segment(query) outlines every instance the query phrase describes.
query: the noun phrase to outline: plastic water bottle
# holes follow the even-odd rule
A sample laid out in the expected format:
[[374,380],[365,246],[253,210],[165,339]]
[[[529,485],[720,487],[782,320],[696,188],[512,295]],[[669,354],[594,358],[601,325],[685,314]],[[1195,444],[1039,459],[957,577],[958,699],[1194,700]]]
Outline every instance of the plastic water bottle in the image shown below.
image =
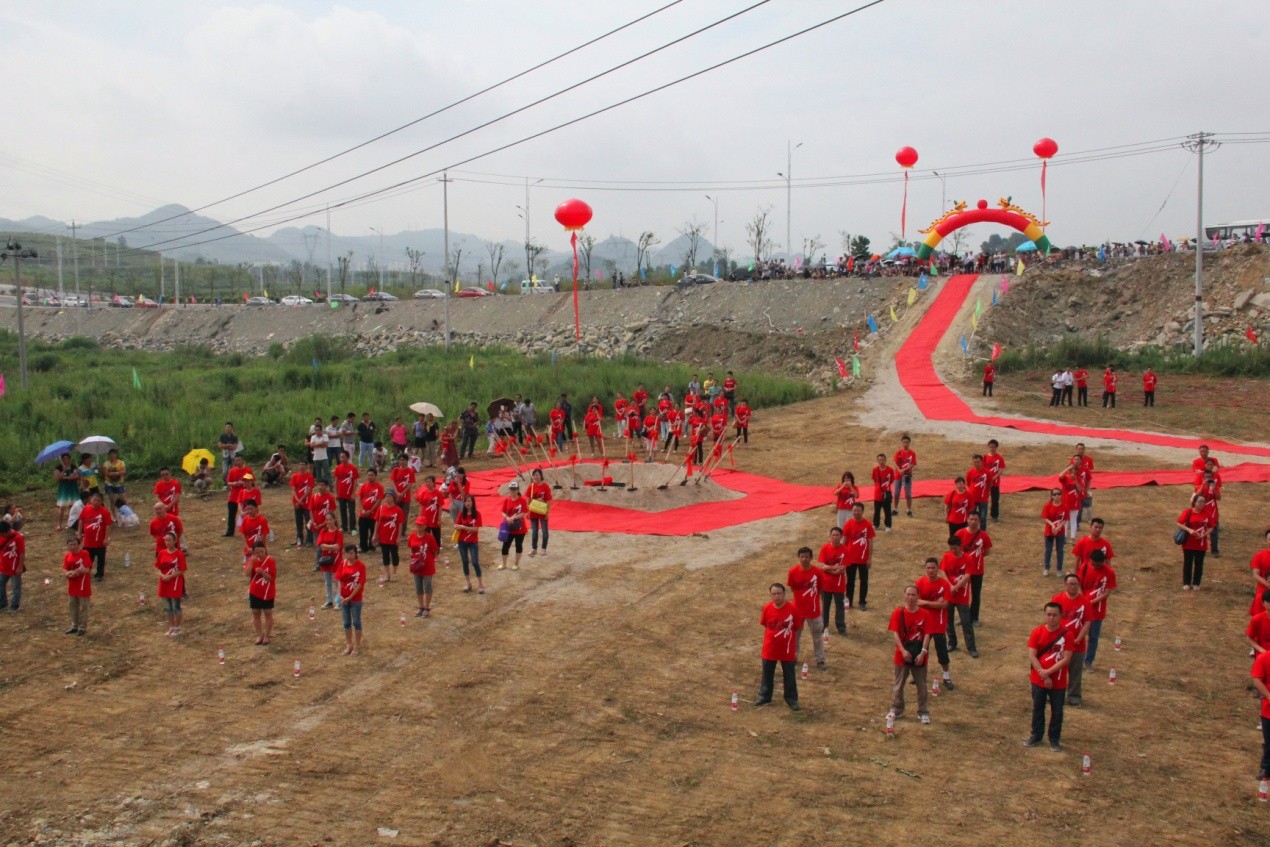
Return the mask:
[[276,540],[276,535],[275,530],[271,529],[267,537],[267,542],[272,543]]
[[806,681],[809,677],[809,668],[808,663],[804,662],[801,669],[801,678]]
[[732,711],[737,711],[739,707],[739,700],[738,693],[734,690],[731,695],[730,703],[730,707]]
[[315,620],[316,616],[316,609],[311,605],[308,609],[308,619],[311,621]]
[[930,692],[932,696],[938,697],[940,693],[940,681],[938,676],[935,676],[932,683],[930,688]]
[[1270,801],[1270,779],[1264,779],[1260,781],[1259,786],[1258,799],[1262,802]]
[[145,592],[139,592],[138,599],[138,605],[145,605],[146,601],[146,596]]
[[895,733],[895,717],[893,713],[888,712],[886,716],[885,729],[885,733],[888,738],[894,737]]
[[1109,671],[1108,682],[1110,685],[1114,685],[1116,681],[1116,670],[1113,666]]
[[822,642],[824,645],[828,645],[830,641],[830,637],[829,630],[825,629],[822,634]]
[[404,611],[400,613],[399,622],[401,627],[406,627],[406,614]]
[[1120,636],[1116,636],[1113,646],[1116,651],[1120,651],[1122,648],[1122,640]]
[[442,559],[443,567],[449,568],[451,565],[450,561],[447,557]]
[[123,564],[125,568],[130,568],[132,561],[131,552],[125,552],[123,559]]
[[43,581],[44,585],[47,586],[51,584],[51,580],[50,579],[46,577]]
[[1088,752],[1083,754],[1081,768],[1082,775],[1087,776],[1091,776],[1091,758]]
[[223,649],[217,649],[217,660],[219,665],[225,665],[225,654]]
[[296,658],[293,664],[293,678],[299,678],[301,674],[301,664],[300,659]]

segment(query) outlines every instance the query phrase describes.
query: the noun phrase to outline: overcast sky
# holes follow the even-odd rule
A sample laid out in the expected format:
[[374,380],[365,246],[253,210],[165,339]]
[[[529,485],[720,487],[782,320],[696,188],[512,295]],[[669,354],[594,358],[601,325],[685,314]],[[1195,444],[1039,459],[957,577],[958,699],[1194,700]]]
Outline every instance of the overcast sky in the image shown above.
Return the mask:
[[[1032,143],[1047,135],[1061,146],[1048,177],[1049,233],[1058,244],[1187,235],[1195,228],[1195,157],[1178,146],[1149,155],[1063,165],[1065,155],[1208,132],[1270,134],[1265,95],[1270,22],[1266,0],[1202,3],[1191,0],[893,0],[631,104],[468,164],[455,164],[747,51],[857,6],[828,0],[774,0],[716,28],[554,100],[361,180],[239,225],[276,228],[282,218],[451,167],[450,228],[492,239],[523,239],[527,176],[533,238],[561,250],[568,242],[551,213],[560,200],[579,195],[596,210],[589,231],[598,238],[650,229],[665,242],[694,217],[712,235],[717,197],[720,242],[744,254],[745,223],[768,206],[778,249],[785,241],[787,144],[793,143],[792,241],[818,236],[836,256],[843,230],[883,240],[899,229],[902,192],[894,151],[909,144],[921,154],[909,188],[908,237],[938,214],[944,187],[948,202],[1007,196],[1040,215],[1039,164]],[[669,0],[591,3],[553,0],[257,3],[6,0],[0,7],[0,71],[6,102],[0,135],[0,217],[96,220],[139,215],[168,202],[197,208],[275,178],[427,114],[666,4]],[[204,211],[221,221],[252,215],[440,142],[742,9],[754,0],[685,0],[640,24],[531,75],[310,172]],[[1207,223],[1270,217],[1270,144],[1227,144],[1205,159]],[[431,176],[404,193],[335,211],[331,229],[348,235],[442,226],[441,186]],[[1001,162],[1028,165],[1024,170],[933,178],[930,171]],[[325,225],[320,213],[294,223]],[[976,244],[996,229],[975,230]]]

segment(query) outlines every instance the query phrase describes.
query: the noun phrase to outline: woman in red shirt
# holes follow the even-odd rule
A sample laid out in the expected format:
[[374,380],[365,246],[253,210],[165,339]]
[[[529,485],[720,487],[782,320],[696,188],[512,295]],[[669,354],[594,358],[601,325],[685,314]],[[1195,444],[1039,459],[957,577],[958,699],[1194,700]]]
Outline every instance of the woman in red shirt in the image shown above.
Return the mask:
[[855,483],[855,479],[852,471],[847,471],[842,474],[840,485],[832,492],[836,499],[836,509],[837,525],[840,530],[847,521],[851,519],[853,506],[860,496]]
[[157,594],[163,601],[169,627],[166,636],[179,636],[182,619],[181,600],[184,594],[184,573],[186,569],[186,556],[179,548],[177,536],[171,531],[163,536],[164,548],[156,554],[155,568],[160,572]]
[[253,547],[252,555],[244,565],[244,570],[249,578],[249,605],[252,611],[254,629],[256,634],[255,645],[269,645],[273,622],[273,612],[276,596],[276,586],[277,568],[275,560],[268,555],[264,543],[259,542]]
[[338,525],[334,509],[326,513],[325,522],[319,531],[315,540],[316,550],[316,570],[322,571],[327,601],[321,608],[329,609],[338,607],[334,584],[339,559],[344,546],[344,536]]
[[429,617],[433,592],[432,579],[435,574],[435,567],[438,545],[433,535],[426,529],[418,527],[407,537],[407,546],[410,551],[409,568],[414,580],[418,605],[417,617]]
[[1177,523],[1178,528],[1186,533],[1186,537],[1181,546],[1183,554],[1183,590],[1199,590],[1202,579],[1205,555],[1209,544],[1208,539],[1211,528],[1211,515],[1203,495],[1197,493],[1192,497],[1190,507],[1179,516]]
[[545,482],[542,470],[536,468],[531,474],[531,480],[527,489],[527,495],[529,499],[529,519],[532,532],[530,557],[536,557],[538,550],[539,530],[541,527],[542,539],[542,555],[546,557],[549,537],[548,517],[552,496],[551,486]]
[[1057,549],[1057,573],[1064,573],[1065,531],[1068,513],[1063,504],[1063,492],[1059,489],[1052,489],[1049,494],[1049,500],[1042,507],[1041,514],[1044,524],[1044,534],[1045,548],[1043,562],[1043,576],[1050,577],[1052,554]]
[[884,514],[885,520],[885,532],[891,532],[893,503],[891,490],[895,479],[895,472],[887,463],[887,457],[883,454],[876,454],[877,464],[872,470],[872,477],[874,484],[873,495],[874,499],[873,524],[875,529],[879,528]]
[[336,574],[339,584],[341,607],[346,644],[344,655],[359,655],[362,637],[361,613],[366,576],[366,566],[357,558],[357,544],[345,544],[343,552],[343,556]]
[[472,587],[469,566],[478,580],[479,593],[483,594],[485,590],[479,559],[479,529],[482,525],[480,515],[476,507],[475,499],[470,493],[463,498],[462,508],[455,520],[456,530],[458,534],[458,547],[466,584],[465,593],[471,593]]
[[765,628],[761,653],[762,665],[762,674],[759,692],[754,706],[762,706],[771,703],[774,690],[774,676],[777,663],[781,665],[783,681],[783,698],[791,710],[799,710],[796,670],[796,643],[800,621],[794,604],[786,602],[785,587],[779,583],[774,583],[768,588],[771,601],[762,609],[759,623]]
[[[528,501],[520,492],[519,483],[514,479],[509,485],[509,493],[502,503],[501,508],[502,520],[506,527],[505,539],[502,543],[500,570],[505,569],[510,548],[514,545],[517,551],[512,566],[512,570],[518,570],[523,548],[524,538],[527,532]],[[500,527],[500,536],[504,534]]]
[[970,494],[967,488],[965,478],[959,475],[954,482],[954,489],[949,491],[943,499],[946,511],[946,521],[950,536],[954,535],[959,531],[967,526],[970,507]]

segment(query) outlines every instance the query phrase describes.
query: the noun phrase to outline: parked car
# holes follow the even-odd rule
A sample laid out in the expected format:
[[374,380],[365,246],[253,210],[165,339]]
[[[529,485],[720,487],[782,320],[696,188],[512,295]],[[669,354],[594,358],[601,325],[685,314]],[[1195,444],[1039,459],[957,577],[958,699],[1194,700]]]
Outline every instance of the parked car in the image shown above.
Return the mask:
[[492,296],[491,292],[480,288],[464,288],[457,293],[455,297],[464,298],[474,298]]
[[329,302],[336,303],[343,303],[350,304],[357,303],[358,299],[356,297],[342,293],[333,293],[329,298]]
[[289,295],[282,298],[280,302],[282,305],[289,306],[293,306],[310,305],[315,301],[299,295]]
[[249,298],[245,301],[245,305],[274,305],[274,301],[267,297],[261,296],[254,296]]
[[687,273],[681,278],[677,284],[684,287],[696,285],[719,283],[719,279],[709,274],[697,273]]
[[84,296],[72,294],[66,294],[60,299],[63,306],[87,307],[89,305],[88,298]]
[[111,295],[108,301],[109,305],[113,307],[124,308],[131,308],[135,305],[132,301],[119,295]]
[[138,296],[135,306],[139,308],[158,308],[160,303],[144,296]]
[[361,300],[365,302],[396,302],[399,298],[391,294],[384,292],[373,292],[362,297]]
[[438,289],[422,289],[415,292],[413,296],[416,299],[445,299],[445,291]]
[[554,287],[550,284],[540,281],[521,280],[520,285],[520,294],[552,294],[557,293]]

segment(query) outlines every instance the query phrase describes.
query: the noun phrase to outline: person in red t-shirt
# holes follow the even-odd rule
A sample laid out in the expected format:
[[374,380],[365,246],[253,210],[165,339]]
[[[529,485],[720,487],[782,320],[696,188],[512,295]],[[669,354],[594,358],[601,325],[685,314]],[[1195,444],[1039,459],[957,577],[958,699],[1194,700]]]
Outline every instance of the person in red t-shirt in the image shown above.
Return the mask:
[[[322,572],[326,594],[326,601],[322,609],[332,609],[338,607],[335,585],[335,576],[344,545],[344,535],[339,528],[335,513],[333,509],[325,512],[324,522],[316,532],[315,540],[316,554],[316,570]],[[324,483],[319,482],[319,487]]]
[[346,644],[344,655],[359,655],[362,636],[362,626],[361,615],[363,600],[363,593],[367,576],[365,565],[357,558],[357,548],[355,544],[346,544],[336,575],[339,585],[341,608]]
[[1073,372],[1073,377],[1077,395],[1077,405],[1088,407],[1088,382],[1089,374],[1088,370],[1083,367],[1079,367]]
[[106,562],[106,554],[109,543],[110,527],[114,522],[109,509],[103,507],[103,499],[101,493],[95,493],[90,497],[89,504],[82,509],[77,523],[80,542],[97,567],[93,578],[99,581],[103,579]]
[[892,496],[892,505],[894,510],[898,512],[901,490],[905,493],[907,517],[912,517],[912,496],[913,472],[917,465],[917,455],[911,448],[911,438],[906,434],[901,437],[901,447],[894,455],[893,459],[896,466]]
[[641,418],[645,415],[646,405],[648,398],[648,393],[641,382],[633,393],[632,398],[634,406],[638,408],[638,413]]
[[994,364],[988,363],[984,368],[983,372],[982,389],[982,396],[987,397],[993,396],[994,392],[994,386],[996,375],[996,369]]
[[157,596],[162,599],[169,625],[167,636],[179,636],[182,620],[181,600],[185,593],[184,576],[186,569],[186,556],[178,547],[178,535],[174,532],[168,532],[163,535],[163,548],[157,553],[155,566],[159,573]]
[[1064,590],[1053,596],[1050,601],[1059,604],[1062,610],[1062,626],[1066,628],[1072,637],[1068,642],[1068,648],[1072,656],[1068,666],[1068,684],[1066,698],[1066,705],[1080,707],[1082,703],[1083,658],[1087,645],[1087,638],[1091,623],[1089,619],[1091,612],[1089,603],[1081,587],[1079,577],[1072,572],[1064,577]]
[[414,581],[418,606],[416,617],[429,617],[433,590],[432,582],[436,571],[436,560],[438,546],[434,538],[428,530],[417,526],[407,539],[407,544],[410,551],[409,568]]
[[979,613],[985,569],[985,560],[992,550],[993,544],[987,532],[982,530],[978,515],[973,513],[968,516],[968,526],[956,534],[962,543],[962,547],[971,564],[970,571],[970,614],[972,626],[979,626]]
[[365,553],[373,551],[375,546],[376,513],[385,496],[385,488],[378,480],[376,469],[372,468],[367,471],[366,481],[357,489],[357,522],[360,552]]
[[1068,679],[1068,666],[1073,658],[1067,648],[1072,634],[1062,624],[1062,606],[1055,601],[1045,605],[1045,623],[1031,631],[1028,642],[1031,669],[1032,711],[1031,732],[1024,745],[1030,748],[1039,745],[1045,733],[1045,710],[1047,703],[1051,710],[1048,734],[1051,750],[1061,751],[1061,735],[1063,719],[1063,710]]
[[987,442],[987,451],[983,457],[984,466],[989,476],[990,502],[989,517],[994,523],[998,521],[1000,512],[1000,488],[1006,463],[1005,459],[999,452],[999,443],[996,439],[992,439]]
[[176,534],[178,540],[183,537],[183,524],[179,517],[173,516],[161,500],[155,503],[154,508],[155,517],[151,521],[149,525],[149,533],[154,539],[156,556],[164,547],[164,538],[170,532]]
[[953,535],[966,527],[968,515],[973,505],[972,498],[967,486],[965,477],[959,476],[954,480],[954,488],[944,495],[943,499],[949,535]]
[[1090,535],[1079,540],[1073,547],[1073,554],[1079,562],[1077,573],[1091,607],[1091,626],[1083,664],[1087,671],[1095,660],[1102,626],[1107,614],[1107,598],[1118,588],[1115,570],[1109,565],[1114,556],[1111,545],[1101,534],[1104,524],[1100,518],[1093,518],[1090,527]]
[[979,514],[981,526],[986,526],[988,518],[991,476],[985,465],[982,454],[975,454],[972,458],[972,468],[967,471],[965,477],[966,484],[971,500],[971,511]]
[[479,593],[484,594],[484,587],[479,557],[479,532],[482,522],[474,497],[470,493],[464,496],[461,509],[454,521],[458,537],[458,548],[466,585],[463,593],[470,593],[472,589],[471,580],[471,571],[474,571],[478,581]]
[[239,520],[241,520],[241,511],[244,505],[249,502],[253,502],[258,508],[261,506],[263,499],[261,490],[255,486],[255,478],[253,474],[249,473],[243,475],[241,482],[241,488],[238,494],[238,504],[240,512],[240,516]]
[[759,707],[770,703],[774,692],[774,680],[776,664],[781,664],[783,683],[783,697],[791,710],[798,711],[798,699],[796,665],[796,652],[800,618],[794,604],[786,602],[785,587],[778,583],[773,583],[769,588],[770,602],[762,609],[759,624],[764,627],[764,636],[761,650],[762,672],[760,687],[754,705]]
[[1250,567],[1254,581],[1254,591],[1250,614],[1254,615],[1258,613],[1265,596],[1270,595],[1270,528],[1263,533],[1264,548],[1255,553],[1250,561]]
[[1147,367],[1143,376],[1144,403],[1144,407],[1155,407],[1155,395],[1158,378],[1151,367]]
[[735,419],[735,427],[738,435],[742,440],[742,444],[748,444],[748,435],[750,424],[752,417],[752,410],[746,399],[742,396],[736,404],[734,411]]
[[938,560],[931,556],[924,563],[924,575],[916,581],[915,586],[918,593],[918,605],[930,615],[929,631],[941,669],[944,687],[950,691],[955,689],[950,672],[950,658],[947,642],[947,624],[952,584],[940,569]]
[[836,526],[830,530],[829,541],[822,546],[817,559],[826,576],[821,588],[822,592],[822,629],[827,630],[829,625],[830,607],[834,607],[836,629],[839,635],[847,636],[844,603],[846,580],[845,576],[847,552],[841,529]]
[[159,473],[159,477],[154,486],[153,492],[159,502],[163,503],[171,515],[179,517],[179,508],[182,489],[180,481],[172,478],[170,468],[162,467]]
[[503,521],[507,528],[505,539],[502,543],[501,560],[498,570],[506,569],[508,555],[514,544],[516,551],[511,570],[518,570],[523,548],[523,542],[528,530],[528,499],[521,494],[518,481],[514,480],[508,484],[508,496],[504,498],[500,509]]
[[892,634],[896,647],[893,660],[894,670],[894,681],[888,717],[893,720],[901,717],[905,709],[904,696],[907,679],[911,673],[917,690],[919,721],[924,724],[929,724],[928,693],[926,681],[928,662],[929,644],[932,637],[930,612],[920,607],[918,589],[911,585],[904,588],[904,604],[893,611],[888,628]]
[[884,516],[885,531],[890,533],[892,525],[893,497],[892,490],[895,480],[895,471],[888,465],[886,455],[879,453],[876,457],[877,463],[870,473],[874,484],[873,497],[874,505],[872,522],[875,529],[879,528],[883,522]]
[[0,520],[0,612],[7,608],[15,612],[19,610],[22,593],[23,575],[26,571],[25,554],[25,538],[21,532],[17,531],[9,520]]
[[603,450],[603,439],[602,425],[603,415],[601,410],[595,407],[590,407],[584,416],[583,421],[584,427],[588,440],[591,456],[596,458]]
[[802,634],[805,630],[810,632],[815,660],[817,668],[823,670],[826,666],[823,639],[823,630],[821,611],[821,588],[826,578],[825,572],[812,564],[812,550],[808,547],[801,547],[797,552],[799,562],[788,570],[786,583],[791,590],[795,607],[800,621],[796,638],[800,645]]
[[645,417],[642,423],[644,436],[645,462],[655,461],[663,420],[659,414],[650,411]]
[[970,656],[975,659],[979,658],[969,608],[971,600],[970,582],[972,565],[970,558],[963,550],[960,537],[953,535],[948,540],[949,551],[943,555],[940,566],[952,585],[947,630],[949,651],[958,650],[956,627],[956,620],[960,619],[962,633]]
[[1222,481],[1215,468],[1215,464],[1211,459],[1208,468],[1196,479],[1195,492],[1204,496],[1207,510],[1210,514],[1210,530],[1209,534],[1210,552],[1213,558],[1220,558],[1219,545],[1220,525],[1219,502],[1222,496]]
[[[854,607],[867,612],[868,578],[872,552],[876,531],[871,523],[863,518],[864,504],[857,501],[852,506],[852,518],[842,525],[843,541],[847,548],[845,560],[847,581],[845,602],[848,608]],[[860,584],[859,606],[855,606],[855,588],[858,577]]]
[[1258,779],[1263,780],[1270,778],[1270,652],[1259,654],[1252,666],[1251,673],[1253,684],[1257,692],[1261,697],[1260,719],[1263,736],[1263,748]]
[[1214,463],[1214,469],[1219,469],[1220,465],[1216,457],[1210,456],[1210,447],[1205,444],[1201,444],[1198,448],[1198,457],[1192,461],[1192,469],[1198,474],[1206,470],[1209,462]]
[[313,544],[313,533],[310,523],[309,503],[315,486],[315,480],[306,462],[299,461],[289,480],[289,486],[292,490],[291,505],[292,503],[296,532],[296,548]]
[[241,455],[235,455],[232,461],[232,465],[227,469],[225,480],[227,495],[227,526],[224,537],[232,538],[237,530],[237,519],[240,501],[240,493],[243,486],[243,477],[252,472]]
[[[546,556],[549,538],[548,513],[553,499],[551,486],[545,482],[543,473],[539,468],[531,472],[531,479],[526,491],[530,506],[528,517],[531,530],[531,550],[529,554],[531,558],[538,555],[539,535],[541,529],[542,543],[541,555]],[[535,502],[545,503],[548,511],[538,512],[533,511]]]
[[1205,498],[1200,494],[1194,494],[1191,499],[1189,507],[1181,513],[1177,521],[1177,527],[1187,534],[1181,545],[1183,556],[1183,590],[1199,590],[1202,580],[1205,555],[1208,549],[1212,513],[1208,510]]
[[416,490],[415,499],[420,505],[420,513],[417,525],[425,527],[434,536],[440,548],[441,542],[441,535],[440,530],[442,506],[441,501],[442,493],[437,489],[435,476],[424,476],[422,485]]
[[728,371],[721,385],[722,389],[721,396],[727,404],[731,415],[734,411],[737,400],[737,391],[738,383],[734,376],[732,371]]
[[390,482],[398,504],[408,522],[410,513],[411,497],[417,473],[408,465],[408,457],[403,454],[397,458],[395,466],[389,473]]
[[399,543],[405,527],[404,513],[396,503],[394,495],[388,493],[376,508],[373,519],[376,538],[380,549],[384,577],[381,584],[389,582],[395,577],[399,563]]
[[81,548],[79,537],[71,536],[67,541],[67,550],[62,565],[67,581],[68,604],[70,617],[70,626],[65,634],[82,636],[86,634],[92,590],[92,562],[87,552]]
[[1116,408],[1116,391],[1117,377],[1113,366],[1108,366],[1104,373],[1103,379],[1104,391],[1102,397],[1102,404],[1103,408],[1111,407]]
[[253,626],[256,636],[255,645],[268,645],[270,641],[273,624],[273,609],[276,601],[277,567],[275,560],[269,555],[263,543],[259,543],[252,548],[252,555],[248,557],[244,564],[244,571],[249,580],[249,606],[252,612]]
[[339,460],[332,472],[335,482],[335,494],[339,509],[340,529],[346,533],[353,532],[357,526],[356,513],[356,483],[360,476],[357,466],[352,463],[350,454],[346,451],[340,451]]
[[249,501],[244,504],[244,514],[241,521],[241,530],[244,541],[244,548],[243,555],[244,561],[252,555],[252,551],[257,543],[267,544],[270,528],[267,519],[259,513],[255,503]]
[[1079,456],[1073,456],[1068,467],[1059,475],[1058,483],[1063,492],[1062,502],[1068,516],[1067,525],[1067,538],[1074,540],[1077,536],[1080,525],[1081,512],[1085,501],[1087,488],[1085,482],[1083,467]]
[[1261,600],[1262,611],[1251,618],[1245,634],[1249,641],[1253,657],[1270,649],[1270,595],[1262,595]]
[[841,528],[852,516],[854,505],[860,496],[855,483],[855,479],[852,471],[847,471],[842,474],[840,484],[832,493],[835,498],[835,505],[837,526]]
[[1040,510],[1044,526],[1044,537],[1043,576],[1049,577],[1051,570],[1052,553],[1057,549],[1057,573],[1063,573],[1068,513],[1063,504],[1063,491],[1059,489],[1051,489],[1048,500]]

